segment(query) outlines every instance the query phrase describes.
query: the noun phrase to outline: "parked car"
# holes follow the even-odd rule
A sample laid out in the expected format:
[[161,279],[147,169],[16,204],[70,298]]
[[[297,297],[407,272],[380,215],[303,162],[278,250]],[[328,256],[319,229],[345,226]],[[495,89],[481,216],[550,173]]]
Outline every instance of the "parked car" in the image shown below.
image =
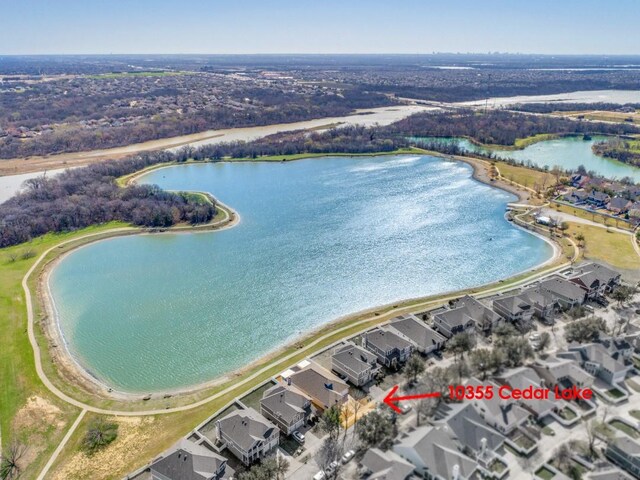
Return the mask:
[[336,461],[334,461],[330,463],[326,470],[326,474],[331,477],[336,471],[339,466],[339,463]]
[[305,443],[305,435],[296,430],[296,431],[293,432],[292,436],[298,443],[303,444]]
[[324,472],[323,471],[319,471],[314,475],[313,480],[324,480],[326,477]]
[[355,455],[355,451],[354,450],[350,450],[346,452],[345,453],[341,459],[342,463],[345,464],[349,462],[354,456]]

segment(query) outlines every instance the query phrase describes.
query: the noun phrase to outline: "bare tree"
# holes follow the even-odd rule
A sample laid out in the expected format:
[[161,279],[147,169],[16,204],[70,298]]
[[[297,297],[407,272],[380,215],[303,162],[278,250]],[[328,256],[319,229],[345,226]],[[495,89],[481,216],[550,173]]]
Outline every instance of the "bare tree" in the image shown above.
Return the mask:
[[26,446],[15,441],[14,440],[0,456],[0,479],[5,480],[12,480],[16,479],[21,475],[23,467],[21,461],[27,450]]

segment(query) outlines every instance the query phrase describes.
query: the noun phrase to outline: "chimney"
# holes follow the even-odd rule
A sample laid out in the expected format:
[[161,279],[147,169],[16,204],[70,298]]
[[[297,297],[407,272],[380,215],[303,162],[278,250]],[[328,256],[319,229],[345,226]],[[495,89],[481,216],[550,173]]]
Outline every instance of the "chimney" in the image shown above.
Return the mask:
[[483,458],[485,457],[487,449],[487,440],[484,436],[481,440],[480,456]]
[[452,471],[452,480],[460,480],[460,468],[457,464],[453,466]]

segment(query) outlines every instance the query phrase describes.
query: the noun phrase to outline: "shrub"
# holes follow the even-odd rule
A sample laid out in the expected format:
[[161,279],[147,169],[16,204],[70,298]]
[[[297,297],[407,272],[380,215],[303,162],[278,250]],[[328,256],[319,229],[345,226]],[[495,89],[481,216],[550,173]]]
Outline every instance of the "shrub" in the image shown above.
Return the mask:
[[84,436],[81,447],[84,452],[90,455],[110,444],[117,438],[118,432],[118,424],[113,422],[108,422],[101,418],[91,421]]

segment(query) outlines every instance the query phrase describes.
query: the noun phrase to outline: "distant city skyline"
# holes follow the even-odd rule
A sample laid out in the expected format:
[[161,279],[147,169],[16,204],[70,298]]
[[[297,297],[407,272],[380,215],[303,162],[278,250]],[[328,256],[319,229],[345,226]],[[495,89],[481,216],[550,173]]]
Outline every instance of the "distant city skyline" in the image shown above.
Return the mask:
[[0,54],[156,54],[367,53],[404,53],[411,54],[440,52],[633,55],[640,54],[640,30],[636,27],[640,14],[640,3],[636,0],[538,0],[534,2],[519,0],[407,0],[392,3],[380,0],[363,2],[328,0],[310,3],[290,0],[259,1],[255,0],[187,0],[180,2],[166,0],[102,1],[58,0],[52,3],[36,0],[3,3]]

